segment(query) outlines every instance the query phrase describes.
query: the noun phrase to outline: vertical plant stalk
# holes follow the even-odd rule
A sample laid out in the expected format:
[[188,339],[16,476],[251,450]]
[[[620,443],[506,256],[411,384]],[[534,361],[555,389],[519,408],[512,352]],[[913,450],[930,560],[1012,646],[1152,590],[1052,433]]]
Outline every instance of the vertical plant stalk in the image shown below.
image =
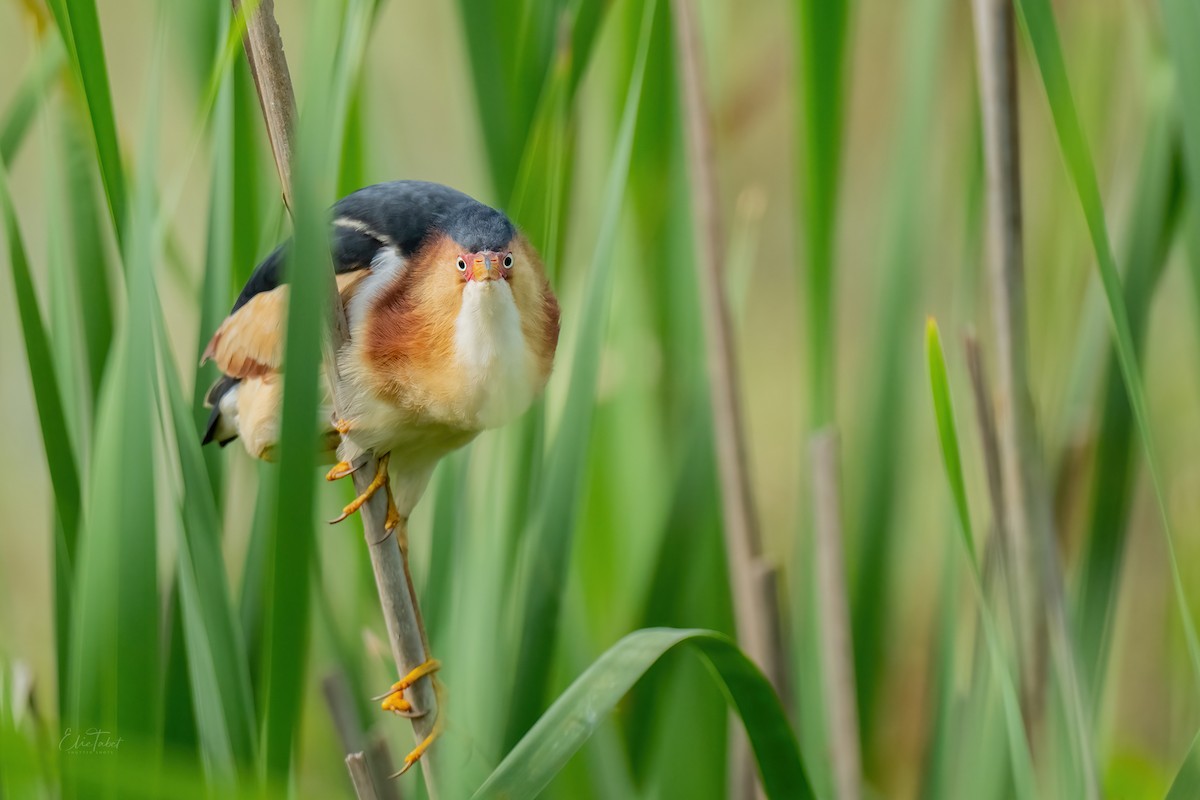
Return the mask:
[[[361,507],[361,516],[394,661],[399,675],[406,675],[429,658],[425,631],[407,563],[407,555],[398,544],[407,540],[407,520],[403,520],[391,536],[386,529],[387,493],[377,492]],[[247,22],[244,46],[258,92],[287,207],[293,208],[290,166],[295,130],[296,111],[295,98],[279,29],[273,13],[273,0],[262,0]],[[328,273],[330,307],[330,334],[324,341],[326,370],[336,411],[340,416],[342,384],[335,355],[349,338],[349,330],[336,288],[332,267]],[[415,739],[419,742],[431,733],[438,713],[431,677],[419,680],[406,694],[418,716],[411,718]],[[365,492],[376,471],[376,459],[373,453],[352,476],[357,493]],[[420,761],[429,796],[435,800],[438,795],[432,752],[427,752]],[[241,13],[242,0],[231,0],[235,13]]]
[[1010,0],[973,0],[983,125],[987,197],[988,260],[999,366],[1000,401],[998,419],[1002,490],[1008,531],[1006,560],[1015,590],[1017,613],[1013,623],[1018,644],[1021,704],[1028,729],[1037,716],[1038,652],[1042,647],[1034,635],[1038,611],[1042,606],[1037,582],[1033,576],[1033,538],[1051,536],[1035,507],[1037,493],[1044,491],[1034,478],[1040,471],[1027,366],[1027,341],[1015,48],[1015,20]]
[[1067,734],[1078,761],[1085,797],[1094,798],[1100,794],[1090,740],[1091,730],[1077,671],[1054,532],[1037,439],[1027,365],[1027,328],[1025,298],[1015,43],[1015,17],[1011,0],[973,0],[981,97],[988,198],[989,261],[1000,367],[999,443],[1011,549],[1009,564],[1017,592],[1021,658],[1021,698],[1026,729],[1035,730],[1042,713],[1047,643],[1052,647],[1055,672],[1062,692],[1067,718]]
[[842,539],[842,523],[840,507],[839,440],[835,431],[827,428],[816,433],[811,440],[811,462],[814,467],[815,550],[819,604],[821,611],[820,629],[822,672],[827,698],[835,795],[840,800],[857,800],[862,796],[860,739],[853,662]]
[[355,752],[346,756],[345,760],[357,798],[361,800],[380,800],[376,791],[371,769],[363,752]]
[[[401,800],[394,783],[387,779],[392,771],[392,763],[386,740],[380,737],[369,737],[364,734],[361,720],[344,673],[340,670],[329,674],[322,680],[322,690],[340,742],[347,755],[346,762],[357,790],[358,784],[351,761],[352,756],[362,760],[369,773],[373,785],[371,797],[377,797],[381,800]],[[365,796],[359,791],[360,798]]]
[[[781,694],[785,672],[782,654],[776,571],[763,561],[761,539],[751,491],[731,319],[725,289],[727,282],[720,261],[727,251],[719,204],[714,165],[714,148],[711,112],[706,98],[697,19],[693,0],[672,0],[671,5],[679,76],[682,84],[685,138],[692,189],[694,255],[702,306],[709,392],[722,501],[723,526],[738,640]],[[739,762],[745,766],[750,762],[746,748]]]
[[[1013,550],[1005,500],[999,440],[990,389],[979,342],[972,334],[965,338],[966,354],[984,459],[990,501],[993,513],[993,527],[994,539],[989,539],[985,554],[984,591],[987,591],[990,561],[997,552],[1011,554]],[[1010,624],[1014,627],[1018,664],[1024,664],[1022,647],[1025,643],[1020,628],[1020,610],[1017,600],[1018,595],[1010,557],[995,558],[1001,569],[1005,595],[1009,605]],[[1026,738],[1032,742],[1033,735],[1029,715],[1024,716]],[[993,542],[999,543],[999,551],[993,546]]]

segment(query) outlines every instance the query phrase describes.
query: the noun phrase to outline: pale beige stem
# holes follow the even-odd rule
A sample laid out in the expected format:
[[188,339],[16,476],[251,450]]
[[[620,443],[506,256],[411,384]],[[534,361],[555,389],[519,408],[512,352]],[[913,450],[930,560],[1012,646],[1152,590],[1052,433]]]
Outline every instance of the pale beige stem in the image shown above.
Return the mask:
[[813,471],[814,532],[822,674],[828,712],[835,795],[840,800],[858,800],[862,797],[860,744],[851,633],[849,618],[843,549],[840,486],[839,439],[833,430],[826,428],[816,432],[811,441],[811,460]]
[[[682,83],[685,132],[692,191],[694,257],[704,325],[709,395],[715,436],[726,547],[738,639],[743,649],[759,666],[781,694],[786,674],[782,657],[781,624],[775,571],[764,561],[751,489],[741,412],[734,340],[721,263],[727,252],[714,169],[714,149],[711,112],[706,97],[694,0],[671,0],[679,77]],[[734,742],[733,791],[744,797],[754,772],[745,746]]]
[[[407,557],[398,544],[406,538],[406,520],[389,536],[384,523],[387,516],[387,492],[377,492],[363,505],[360,512],[397,673],[404,676],[428,659],[423,620],[408,576]],[[287,207],[292,208],[291,164],[296,118],[295,98],[283,46],[273,8],[273,0],[262,0],[247,21],[244,46],[259,96]],[[324,354],[336,413],[340,418],[342,384],[335,355],[350,336],[345,314],[338,297],[333,269],[328,272],[330,307],[330,335],[325,337]],[[432,731],[438,712],[431,679],[421,679],[405,694],[415,711],[425,712],[411,719],[415,742],[421,742]],[[352,475],[357,492],[363,494],[376,472],[376,457],[371,453],[366,463]],[[437,782],[431,753],[420,759],[430,799],[438,800]],[[242,0],[231,0],[235,13],[241,12]]]

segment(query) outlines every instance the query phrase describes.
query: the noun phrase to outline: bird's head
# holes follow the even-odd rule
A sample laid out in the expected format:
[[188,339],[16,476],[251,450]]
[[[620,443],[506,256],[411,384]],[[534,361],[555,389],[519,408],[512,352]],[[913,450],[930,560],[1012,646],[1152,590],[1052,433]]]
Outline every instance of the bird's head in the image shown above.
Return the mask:
[[428,374],[446,380],[445,391],[427,401],[428,408],[454,408],[467,427],[496,427],[522,413],[549,377],[559,332],[559,310],[537,251],[510,223],[491,239],[466,235],[450,226],[430,233],[399,274],[394,291],[381,295],[368,342],[368,356],[400,384],[412,384],[414,372],[393,373],[394,364],[405,365],[405,370],[416,369],[416,363],[429,363]]

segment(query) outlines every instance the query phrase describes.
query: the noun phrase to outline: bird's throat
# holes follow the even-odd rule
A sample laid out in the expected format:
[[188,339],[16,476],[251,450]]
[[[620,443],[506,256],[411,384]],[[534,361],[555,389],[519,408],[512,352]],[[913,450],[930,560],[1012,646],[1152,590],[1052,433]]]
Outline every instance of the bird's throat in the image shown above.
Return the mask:
[[463,399],[481,428],[499,427],[525,412],[531,402],[534,388],[531,371],[532,359],[522,331],[520,315],[509,286],[505,281],[470,282],[464,287],[462,303],[456,323],[456,357],[464,378]]

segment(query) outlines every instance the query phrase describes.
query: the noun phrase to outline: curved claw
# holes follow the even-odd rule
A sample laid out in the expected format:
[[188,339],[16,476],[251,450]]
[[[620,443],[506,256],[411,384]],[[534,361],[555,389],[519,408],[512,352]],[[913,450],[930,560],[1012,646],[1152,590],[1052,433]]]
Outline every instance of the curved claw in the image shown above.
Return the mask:
[[376,474],[370,485],[365,490],[343,509],[342,514],[328,523],[335,524],[342,521],[360,509],[379,489],[388,485],[388,468],[389,454],[384,454],[378,458]]
[[434,688],[438,701],[438,712],[428,735],[407,755],[401,768],[389,777],[396,778],[402,775],[418,762],[431,745],[443,732],[445,725],[445,718],[442,706],[444,700],[440,685],[434,677]]
[[365,462],[360,462],[357,466],[345,461],[339,461],[327,474],[324,478],[328,481],[335,481],[346,477],[357,471]]

